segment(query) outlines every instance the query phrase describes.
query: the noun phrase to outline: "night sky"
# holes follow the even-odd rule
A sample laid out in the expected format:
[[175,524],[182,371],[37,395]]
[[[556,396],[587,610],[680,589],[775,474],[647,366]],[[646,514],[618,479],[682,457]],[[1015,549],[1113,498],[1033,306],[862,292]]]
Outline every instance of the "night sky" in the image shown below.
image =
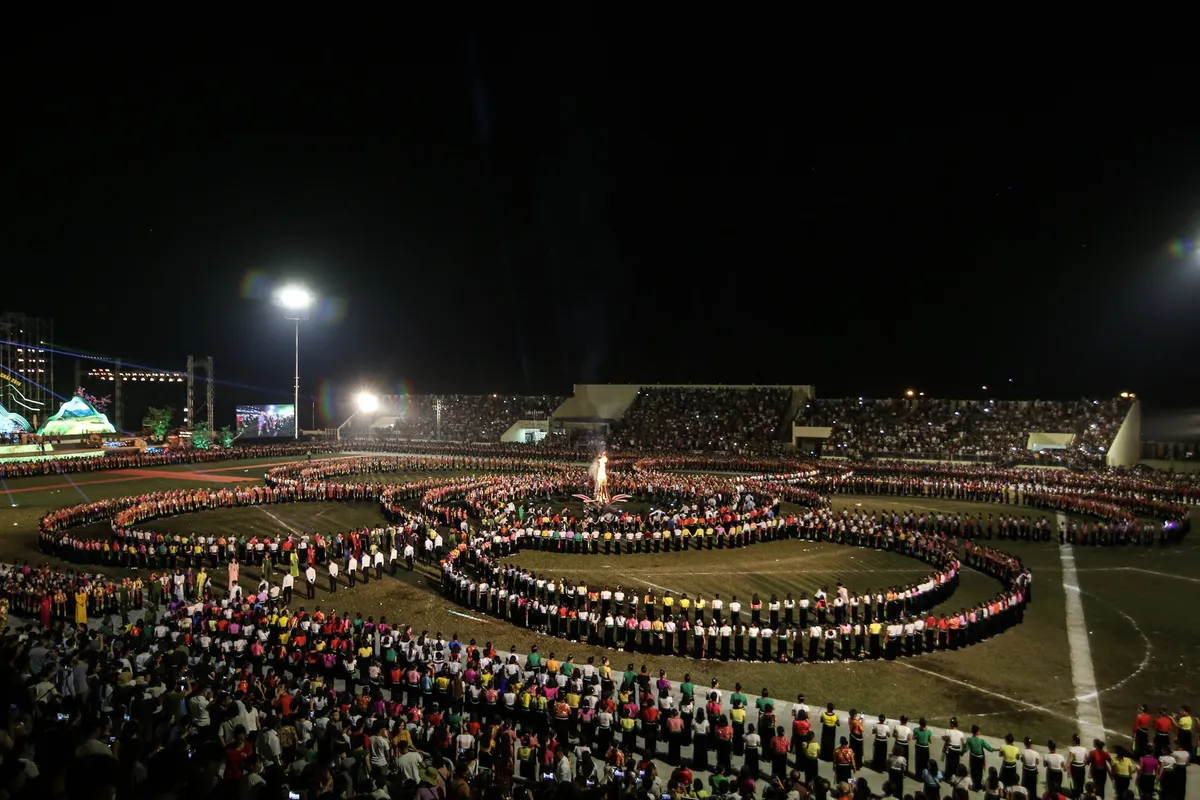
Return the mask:
[[215,356],[222,422],[236,402],[284,402],[291,398],[293,330],[267,296],[272,285],[299,278],[326,298],[319,315],[301,328],[302,394],[341,398],[363,385],[383,391],[566,393],[575,382],[813,383],[823,396],[898,395],[911,386],[937,396],[1001,396],[1067,398],[1132,390],[1155,405],[1194,403],[1200,339],[1200,261],[1186,240],[1200,236],[1200,115],[1185,73],[1035,75],[969,65],[909,72],[889,63],[811,69],[750,49],[588,36],[573,29],[531,35],[429,35],[418,50],[399,48],[390,65],[355,63],[345,53],[181,63],[75,54],[58,68],[8,75],[6,206],[0,252],[6,278],[2,308],[54,317],[59,349],[111,355],[148,366],[182,369],[186,354]]

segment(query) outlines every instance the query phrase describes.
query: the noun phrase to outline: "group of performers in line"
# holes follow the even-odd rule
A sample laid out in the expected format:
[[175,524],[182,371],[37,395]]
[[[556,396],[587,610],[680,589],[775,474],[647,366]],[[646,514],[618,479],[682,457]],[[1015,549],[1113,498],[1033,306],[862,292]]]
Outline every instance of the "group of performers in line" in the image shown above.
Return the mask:
[[[1031,595],[1031,576],[1016,558],[989,548],[972,546],[967,549],[968,564],[1004,582],[1006,589],[993,599],[952,615],[926,615],[926,611],[945,602],[958,584],[957,540],[939,533],[873,526],[869,515],[819,510],[800,516],[774,516],[774,506],[742,525],[739,512],[723,509],[715,530],[701,521],[672,521],[653,533],[628,533],[499,529],[476,536],[453,551],[443,565],[443,586],[448,595],[468,608],[567,639],[642,652],[740,660],[795,661],[895,657],[939,649],[953,649],[979,641],[1020,622]],[[626,553],[684,550],[692,546],[737,548],[782,538],[828,541],[894,551],[933,564],[935,571],[920,582],[860,596],[840,584],[832,595],[825,589],[799,599],[771,597],[765,608],[755,594],[749,605],[749,620],[743,618],[736,596],[726,605],[722,599],[646,591],[641,602],[637,593],[551,579],[502,563],[500,559],[525,547],[589,554],[619,554],[626,535]],[[734,533],[724,528],[727,516]]]

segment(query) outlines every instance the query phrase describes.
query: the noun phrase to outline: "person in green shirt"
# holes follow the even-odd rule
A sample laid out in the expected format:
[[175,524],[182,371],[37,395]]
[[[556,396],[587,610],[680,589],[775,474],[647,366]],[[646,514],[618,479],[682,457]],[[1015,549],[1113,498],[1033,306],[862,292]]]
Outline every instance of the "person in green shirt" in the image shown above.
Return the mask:
[[724,774],[725,769],[718,765],[710,775],[709,780],[709,784],[713,795],[721,795],[726,794],[729,790],[729,778]]
[[530,671],[537,671],[541,664],[542,659],[540,654],[537,651],[536,645],[532,647],[527,659],[526,669]]
[[560,671],[563,676],[569,679],[575,667],[572,661],[573,657],[574,656],[568,655],[566,659],[560,664]]
[[969,753],[969,762],[972,791],[980,791],[983,787],[983,778],[986,752],[996,752],[994,748],[980,735],[980,729],[978,725],[972,725],[971,734],[964,742]]
[[[744,708],[748,706],[748,699],[744,693],[742,685],[739,683],[735,683],[734,691],[730,697],[730,704],[736,701]],[[756,703],[761,704],[761,699]],[[761,706],[759,706],[759,711],[761,712]]]
[[634,669],[634,665],[630,662],[623,676],[623,686],[631,690],[636,686],[637,678],[637,674]]
[[680,686],[680,691],[682,696],[690,700],[694,700],[695,687],[691,679],[690,673],[684,675],[684,679]]
[[915,775],[920,776],[928,764],[930,756],[930,745],[933,733],[928,727],[925,718],[920,718],[918,727],[913,732],[913,737],[916,745],[913,771]]

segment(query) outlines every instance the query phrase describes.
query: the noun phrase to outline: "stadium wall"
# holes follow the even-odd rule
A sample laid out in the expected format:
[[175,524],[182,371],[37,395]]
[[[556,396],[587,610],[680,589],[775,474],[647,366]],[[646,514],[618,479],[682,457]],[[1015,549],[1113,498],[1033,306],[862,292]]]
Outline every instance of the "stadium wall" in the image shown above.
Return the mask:
[[791,441],[793,450],[798,453],[808,455],[824,455],[822,449],[827,439],[831,436],[832,426],[807,426],[797,425],[793,423],[791,427]]
[[1129,467],[1138,464],[1141,459],[1141,413],[1140,400],[1135,399],[1127,413],[1126,417],[1109,447],[1106,457],[1107,464],[1111,467]]
[[548,420],[535,420],[524,419],[514,422],[500,437],[500,442],[509,442],[528,443],[532,435],[532,441],[540,441],[548,435],[550,424]]

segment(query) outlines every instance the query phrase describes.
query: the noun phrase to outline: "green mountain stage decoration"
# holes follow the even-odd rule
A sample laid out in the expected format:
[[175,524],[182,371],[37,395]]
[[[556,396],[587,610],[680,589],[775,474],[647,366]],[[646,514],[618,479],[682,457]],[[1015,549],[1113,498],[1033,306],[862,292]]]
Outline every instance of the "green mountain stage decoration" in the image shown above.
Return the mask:
[[2,405],[0,405],[0,434],[21,433],[32,432],[32,427],[28,421],[21,415],[14,412],[10,412]]
[[117,432],[106,416],[99,412],[83,398],[75,396],[63,403],[58,412],[48,419],[39,431],[39,435],[52,435],[75,436],[95,433],[108,434]]

